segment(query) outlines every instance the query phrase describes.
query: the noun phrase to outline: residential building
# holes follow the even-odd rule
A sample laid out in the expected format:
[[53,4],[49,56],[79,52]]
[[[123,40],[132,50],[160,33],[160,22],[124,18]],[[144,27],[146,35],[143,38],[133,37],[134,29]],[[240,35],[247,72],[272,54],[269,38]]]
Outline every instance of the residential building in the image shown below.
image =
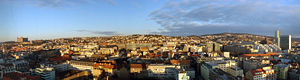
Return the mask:
[[142,73],[140,72],[144,69],[143,68],[142,64],[130,64],[130,73]]
[[268,67],[264,67],[261,69],[251,70],[246,73],[246,79],[251,80],[277,80],[276,73],[275,75],[275,70],[273,69],[269,66]]
[[230,52],[223,52],[223,55],[222,56],[226,58],[230,58]]
[[174,79],[178,76],[176,76],[178,73],[178,69],[180,69],[180,66],[173,65],[159,64],[149,64],[147,69],[148,73],[148,77],[158,79]]
[[244,75],[243,70],[243,69],[240,68],[236,66],[231,66],[229,69],[228,73],[232,75],[232,76],[239,77],[244,77],[243,73]]
[[201,76],[206,80],[208,80],[213,76],[209,74],[212,72],[213,72],[213,70],[217,68],[227,73],[231,73],[231,75],[233,75],[241,72],[243,71],[239,71],[242,69],[231,69],[231,67],[236,66],[237,66],[237,63],[233,60],[214,60],[216,61],[207,62],[203,63],[201,67]]
[[3,75],[7,73],[16,72],[16,70],[15,66],[12,65],[14,64],[0,64],[0,73],[2,78],[3,76]]
[[36,76],[27,75],[19,72],[11,72],[9,73],[8,73],[2,76],[4,77],[0,79],[4,80],[41,80],[40,76],[36,75]]
[[34,69],[34,74],[36,75],[38,75],[42,78],[40,79],[47,80],[55,80],[55,71],[53,67],[46,66],[42,66],[39,68]]
[[250,71],[250,70],[262,68],[269,65],[270,64],[270,60],[266,59],[250,59],[248,60],[243,60],[243,70],[246,72]]
[[221,44],[215,42],[211,42],[206,44],[206,49],[205,47],[206,51],[207,52],[217,52],[221,50],[220,46],[221,48]]
[[288,80],[300,80],[300,70],[298,69],[290,69],[288,72]]
[[277,79],[283,80],[287,80],[288,74],[289,65],[283,64],[277,64],[272,67],[275,69],[275,73],[277,74]]
[[191,80],[190,77],[191,76],[187,76],[189,75],[184,71],[179,71],[178,76],[176,79],[177,80]]
[[72,66],[68,69],[80,70],[85,71],[83,70],[91,71],[93,68],[94,62],[79,61],[78,61],[73,60],[69,61],[66,62]]
[[29,69],[29,65],[27,61],[14,61],[12,64],[14,65],[17,71],[23,71]]

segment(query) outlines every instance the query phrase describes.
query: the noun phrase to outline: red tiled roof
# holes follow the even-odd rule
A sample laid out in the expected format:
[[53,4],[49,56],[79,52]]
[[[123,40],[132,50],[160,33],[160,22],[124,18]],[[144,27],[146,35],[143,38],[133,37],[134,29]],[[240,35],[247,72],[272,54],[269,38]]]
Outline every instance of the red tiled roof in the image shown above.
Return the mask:
[[143,51],[147,51],[148,49],[148,47],[145,47],[143,46],[139,48]]
[[179,61],[177,60],[170,60],[170,63],[173,64],[179,64]]
[[192,54],[192,56],[198,56],[200,54]]
[[112,69],[116,66],[112,65],[104,65],[103,68],[107,68]]
[[160,57],[162,55],[154,55],[154,57]]
[[[257,70],[252,70],[250,71],[254,77],[255,76],[264,74],[266,73],[264,73],[263,69],[255,69]],[[263,72],[262,74],[256,74],[254,73],[259,73],[257,72]]]
[[269,54],[243,54],[242,57],[246,57],[257,56],[275,56],[279,54],[271,53],[267,53]]
[[107,43],[101,43],[99,44],[103,46],[109,44]]
[[130,68],[142,68],[142,64],[130,64]]
[[73,51],[68,51],[69,54],[73,54],[75,52]]
[[65,56],[55,57],[49,58],[48,61],[54,61],[61,62],[66,60],[70,60],[71,58],[67,55],[63,55]]
[[170,63],[173,64],[180,64],[178,63],[182,64],[186,64],[190,63],[190,60],[170,60]]
[[169,55],[173,55],[175,53],[171,52],[170,51]]
[[97,63],[92,66],[94,67],[99,67],[100,65],[100,63]]

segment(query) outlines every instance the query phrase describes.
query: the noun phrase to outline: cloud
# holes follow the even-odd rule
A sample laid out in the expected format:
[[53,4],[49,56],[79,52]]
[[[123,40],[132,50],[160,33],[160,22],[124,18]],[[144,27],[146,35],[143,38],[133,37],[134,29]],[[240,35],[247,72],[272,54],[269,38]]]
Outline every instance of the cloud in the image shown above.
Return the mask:
[[114,0],[104,0],[107,2],[113,5],[117,5],[116,4]]
[[113,31],[99,31],[85,30],[76,30],[74,31],[81,32],[86,32],[94,34],[107,35],[109,36],[114,35],[121,35],[117,32]]
[[184,0],[180,1],[167,2],[162,8],[153,11],[149,16],[157,23],[161,25],[163,30],[159,32],[154,32],[157,33],[167,34],[174,35],[187,35],[189,34],[198,35],[210,33],[233,32],[238,32],[259,34],[268,35],[272,35],[276,29],[280,29],[284,34],[300,35],[300,32],[297,30],[300,30],[300,6],[299,1],[273,0]]
[[0,2],[6,2],[4,3],[11,2],[22,2],[21,4],[29,4],[27,3],[35,5],[42,7],[63,7],[72,6],[85,4],[92,3],[99,3],[104,2],[108,3],[112,5],[116,5],[115,1],[113,0],[27,0],[23,2],[21,1],[15,0],[0,0]]
[[66,1],[68,0],[32,0],[37,3],[35,4],[38,6],[46,6],[55,7],[59,7],[68,6],[74,4],[78,4],[80,0]]

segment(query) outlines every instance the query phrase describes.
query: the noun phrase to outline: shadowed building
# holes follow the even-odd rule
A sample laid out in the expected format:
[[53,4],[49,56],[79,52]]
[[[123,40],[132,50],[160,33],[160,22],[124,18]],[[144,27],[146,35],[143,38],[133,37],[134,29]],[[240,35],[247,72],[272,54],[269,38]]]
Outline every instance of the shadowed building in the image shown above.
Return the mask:
[[280,40],[281,38],[280,42],[280,46],[282,50],[290,50],[291,48],[291,35],[285,35],[281,36]]

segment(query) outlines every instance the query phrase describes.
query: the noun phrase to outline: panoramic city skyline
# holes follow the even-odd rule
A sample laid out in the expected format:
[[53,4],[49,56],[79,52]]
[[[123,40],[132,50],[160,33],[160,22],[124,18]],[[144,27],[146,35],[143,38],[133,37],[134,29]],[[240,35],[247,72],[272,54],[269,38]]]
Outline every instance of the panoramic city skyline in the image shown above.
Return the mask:
[[300,37],[299,26],[300,14],[296,14],[300,12],[300,1],[292,0],[280,0],[276,1],[266,0],[216,0],[144,0],[98,0],[100,1],[92,0],[33,0],[29,1],[7,0],[0,0],[0,6],[1,12],[0,16],[4,18],[0,19],[4,24],[1,24],[1,37],[0,42],[5,41],[15,41],[17,37],[29,37],[30,40],[76,37],[106,36],[117,35],[146,34],[158,34],[175,36],[198,35],[220,33],[226,32],[239,33],[248,33],[253,34],[273,36],[275,30],[281,30],[282,34],[290,34],[294,37]]
[[0,80],[300,80],[300,0],[0,0]]

